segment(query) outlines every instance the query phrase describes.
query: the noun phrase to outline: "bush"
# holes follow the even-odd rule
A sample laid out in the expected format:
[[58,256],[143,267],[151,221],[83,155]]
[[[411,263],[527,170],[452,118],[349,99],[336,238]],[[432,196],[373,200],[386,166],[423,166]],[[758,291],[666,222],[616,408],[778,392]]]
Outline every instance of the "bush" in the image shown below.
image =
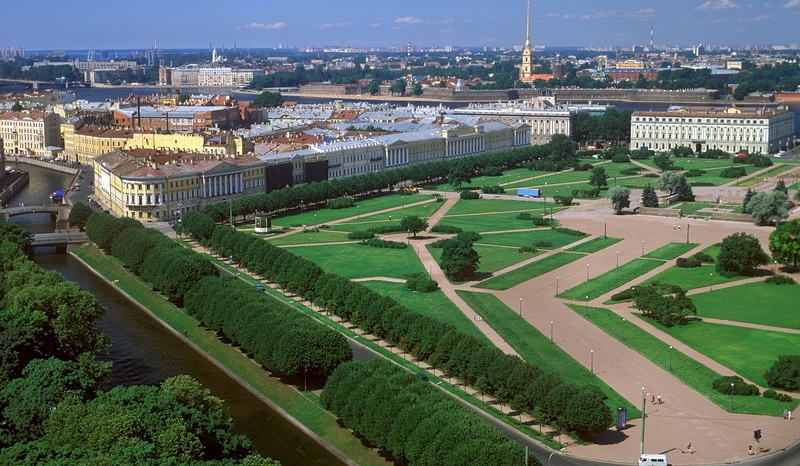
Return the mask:
[[536,248],[532,247],[524,246],[526,247],[521,247],[517,249],[517,252],[520,253],[534,253],[537,251]]
[[533,245],[537,248],[550,248],[553,246],[552,242],[548,241],[538,241]]
[[553,220],[552,220],[548,218],[538,217],[534,217],[530,220],[532,220],[532,224],[535,226],[549,226],[553,224]]
[[746,171],[744,167],[726,167],[720,174],[721,177],[726,178],[733,178],[742,177],[746,175]]
[[354,205],[353,199],[348,197],[344,197],[342,198],[338,198],[327,201],[326,207],[330,209],[339,209],[351,207]]
[[587,236],[588,234],[584,232],[563,227],[554,227],[553,230],[559,233],[560,233],[572,236],[581,237]]
[[583,165],[578,165],[574,167],[574,171],[588,171],[594,168],[593,167],[591,164],[585,164]]
[[504,188],[501,186],[495,185],[491,185],[493,186],[485,186],[481,188],[482,191],[487,194],[502,194],[506,192]]
[[779,393],[772,389],[768,389],[763,392],[763,397],[773,399],[777,401],[787,403],[791,403],[794,399],[790,396],[785,394]]
[[642,175],[643,177],[654,178],[660,178],[660,175],[657,173],[653,173],[649,172]]
[[571,193],[573,198],[593,199],[599,197],[600,193],[600,188],[592,188],[590,189],[583,188],[579,189],[574,189]]
[[353,240],[364,240],[369,239],[374,237],[375,235],[373,232],[360,230],[358,231],[354,231],[348,234],[348,239]]
[[428,230],[434,233],[451,234],[455,234],[459,233],[464,230],[459,227],[450,226],[446,225],[438,224]]
[[531,220],[533,219],[533,215],[529,212],[522,212],[518,214],[516,218],[520,220]]
[[438,283],[427,276],[421,273],[415,273],[411,274],[406,282],[406,288],[413,291],[422,292],[432,292],[438,290]]
[[468,191],[461,191],[460,195],[460,199],[465,200],[469,200],[478,199],[480,198],[480,194],[476,192],[466,190]]
[[565,196],[555,195],[557,196],[553,196],[554,201],[559,204],[566,206],[571,206],[573,201],[573,196]]
[[500,176],[503,174],[502,168],[498,166],[486,166],[483,171],[483,175],[485,176],[489,176],[493,177]]
[[702,252],[697,252],[693,257],[694,259],[704,263],[713,263],[714,261],[713,257],[707,254]]
[[406,243],[390,241],[382,240],[378,238],[370,238],[359,243],[359,244],[367,246],[379,248],[394,249],[404,249],[408,247]]
[[800,355],[781,355],[775,363],[764,374],[765,379],[770,386],[787,390],[794,391],[800,389]]
[[685,174],[686,177],[697,177],[705,175],[707,173],[703,170],[697,169],[689,169]]
[[612,156],[611,161],[614,163],[625,163],[629,161],[630,159],[628,155],[621,153],[619,153]]
[[612,295],[611,299],[615,301],[628,301],[634,299],[637,295],[636,289],[632,287]]
[[366,231],[370,232],[377,234],[405,233],[407,233],[407,230],[397,223],[396,225],[387,225],[372,227]]
[[791,277],[784,275],[775,275],[767,278],[764,282],[777,285],[793,285],[797,282]]
[[647,159],[654,154],[654,152],[650,150],[632,150],[631,153],[630,158],[633,160],[645,160]]
[[[758,396],[760,393],[757,386],[745,383],[741,377],[737,376],[723,376],[713,381],[712,384],[713,389],[723,394],[729,395],[754,396]],[[731,388],[731,384],[733,384],[733,388]]]
[[702,263],[698,260],[690,258],[679,257],[676,261],[676,266],[683,268],[693,268],[701,266]]

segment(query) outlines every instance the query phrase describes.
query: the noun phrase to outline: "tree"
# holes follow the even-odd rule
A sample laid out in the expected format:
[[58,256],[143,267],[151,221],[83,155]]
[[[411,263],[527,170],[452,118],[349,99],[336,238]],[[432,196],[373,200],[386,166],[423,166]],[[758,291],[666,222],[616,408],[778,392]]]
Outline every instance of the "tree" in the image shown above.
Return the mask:
[[740,232],[728,236],[722,241],[720,252],[717,259],[717,270],[725,276],[730,276],[741,275],[748,276],[753,274],[753,269],[758,266],[767,264],[769,260],[769,256],[764,252],[757,238],[752,235]]
[[84,230],[86,223],[93,212],[91,208],[87,205],[80,202],[78,202],[72,206],[68,219],[68,223],[71,227],[76,226],[82,231]]
[[412,95],[415,96],[421,96],[423,93],[422,85],[418,82],[414,82],[412,86]]
[[613,186],[608,191],[607,198],[611,200],[615,214],[620,215],[623,209],[630,206],[630,189],[624,186]]
[[659,200],[655,190],[649,183],[643,190],[642,195],[642,206],[647,207],[651,207],[655,208],[659,207]]
[[783,179],[779,179],[774,190],[777,191],[781,191],[788,195],[788,189]]
[[784,389],[790,391],[797,391],[800,387],[800,355],[782,355],[764,374],[765,379],[770,386]]
[[473,277],[478,268],[480,256],[472,247],[472,242],[457,238],[446,241],[442,249],[442,253],[440,263],[442,269],[448,278],[459,281],[467,280]]
[[743,199],[742,206],[742,212],[746,214],[751,212],[750,211],[748,205],[750,201],[756,193],[751,189],[753,188],[748,188],[748,189]]
[[390,91],[393,95],[398,94],[401,96],[405,95],[407,83],[404,79],[400,78],[393,82],[390,87]]
[[567,136],[563,134],[555,134],[551,136],[551,141],[547,144],[550,154],[550,160],[557,163],[561,162],[562,164],[570,161],[575,158],[575,143]]
[[756,224],[763,225],[777,223],[781,220],[788,217],[788,212],[785,205],[788,197],[786,193],[777,189],[771,193],[765,192],[760,192],[754,195],[748,202],[747,207]]
[[589,184],[595,186],[599,188],[607,185],[607,175],[604,167],[600,166],[593,168],[591,174]]
[[673,161],[671,158],[669,153],[663,153],[665,154],[660,154],[654,157],[653,161],[657,168],[659,168],[663,172],[669,170],[673,168]]
[[253,100],[253,106],[259,108],[269,108],[280,107],[284,101],[283,96],[279,93],[275,93],[268,91],[264,91],[258,96]]
[[798,258],[800,258],[800,219],[794,219],[786,223],[777,226],[775,230],[769,235],[769,249],[774,259],[779,262],[786,265],[791,265],[792,268],[797,269],[798,263]]
[[684,201],[694,201],[694,196],[691,185],[690,186],[685,176],[686,175],[681,174],[676,181],[673,194],[677,195],[679,200]]
[[400,224],[402,228],[413,233],[414,237],[416,238],[417,233],[426,230],[429,226],[427,221],[417,216],[407,216],[402,218]]
[[460,159],[453,162],[450,167],[449,171],[447,175],[449,184],[453,186],[457,189],[460,189],[463,183],[470,183],[473,170],[472,165],[467,159]]
[[686,324],[689,316],[696,313],[696,307],[679,286],[655,282],[645,286],[637,286],[634,306],[641,311],[645,317],[649,317],[667,327]]
[[13,112],[20,112],[24,110],[24,108],[22,104],[18,101],[17,101],[12,105],[11,110]]
[[673,172],[663,172],[657,183],[656,188],[661,191],[665,191],[671,195],[675,193],[675,188],[677,184],[679,179],[683,175]]
[[369,83],[366,88],[367,93],[370,95],[376,95],[380,93],[380,81],[376,79],[372,79]]

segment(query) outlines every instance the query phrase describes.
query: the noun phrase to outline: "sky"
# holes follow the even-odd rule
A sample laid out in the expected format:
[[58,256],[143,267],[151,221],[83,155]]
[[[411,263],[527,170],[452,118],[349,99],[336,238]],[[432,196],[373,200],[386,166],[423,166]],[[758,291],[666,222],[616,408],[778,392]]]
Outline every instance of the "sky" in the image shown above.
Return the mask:
[[[24,1],[3,2],[0,48],[22,48],[26,50],[82,50],[149,49],[157,41],[159,49],[197,48],[240,49],[246,48],[347,46],[358,47],[404,47],[409,41],[413,46],[504,47],[522,46],[525,39],[526,0],[280,0],[239,0],[231,2],[203,0],[70,1],[44,0],[30,4]],[[800,45],[800,0],[569,0],[555,1],[533,0],[531,4],[531,39],[533,44],[551,47],[567,46],[620,47],[649,44],[651,26],[654,31],[654,44],[675,46],[710,45]]]

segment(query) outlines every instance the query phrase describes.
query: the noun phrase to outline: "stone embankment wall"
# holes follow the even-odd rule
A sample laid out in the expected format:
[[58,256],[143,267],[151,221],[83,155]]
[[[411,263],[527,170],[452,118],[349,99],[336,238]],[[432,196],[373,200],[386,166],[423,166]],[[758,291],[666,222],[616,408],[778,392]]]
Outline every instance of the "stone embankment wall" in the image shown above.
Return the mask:
[[753,217],[747,214],[732,213],[726,212],[714,212],[710,217],[711,220],[730,221],[740,222],[747,223],[754,223]]
[[666,209],[647,207],[639,207],[637,210],[638,214],[645,215],[658,216],[674,218],[682,218],[682,209]]

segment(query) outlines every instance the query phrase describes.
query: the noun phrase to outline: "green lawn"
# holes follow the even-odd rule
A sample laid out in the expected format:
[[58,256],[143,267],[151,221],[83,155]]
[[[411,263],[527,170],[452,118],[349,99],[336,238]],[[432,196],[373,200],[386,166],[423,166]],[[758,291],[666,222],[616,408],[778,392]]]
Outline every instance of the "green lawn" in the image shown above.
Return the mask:
[[326,272],[338,274],[346,278],[353,279],[380,276],[386,276],[396,278],[404,278],[413,273],[426,273],[428,269],[419,261],[412,248],[398,249],[377,248],[355,244],[346,244],[333,246],[302,246],[289,248],[290,252],[307,259],[317,264]]
[[487,232],[492,231],[518,230],[532,228],[532,222],[528,220],[517,219],[517,212],[505,212],[501,211],[496,213],[488,213],[469,215],[461,215],[457,216],[447,215],[441,219],[438,225],[443,226],[457,227],[465,231]]
[[611,407],[626,407],[630,418],[639,417],[639,410],[570,356],[550,340],[549,336],[544,335],[519,317],[516,311],[509,308],[493,295],[459,290],[458,295],[468,303],[473,310],[485,321],[526,360],[550,373],[557,375],[563,380],[580,386],[590,384],[598,386],[608,398],[605,403]]
[[518,232],[508,232],[493,234],[483,234],[477,244],[489,244],[520,247],[525,246],[532,246],[538,242],[549,242],[552,246],[544,247],[540,249],[557,249],[580,240],[582,237],[573,236],[559,232],[550,228],[542,228],[533,230]]
[[542,253],[539,250],[535,253],[520,253],[517,248],[490,246],[476,244],[472,247],[479,254],[480,258],[479,268],[476,275],[488,275],[518,263],[532,258]]
[[646,273],[658,267],[664,263],[663,261],[648,259],[637,258],[605,273],[595,277],[591,277],[589,281],[582,283],[559,294],[558,297],[580,301],[591,300],[620,287],[632,281]]
[[505,290],[538,276],[550,272],[570,263],[585,257],[581,254],[559,252],[530,263],[511,271],[503,273],[474,286],[480,288],[496,290]]
[[669,243],[644,255],[645,258],[665,260],[669,260],[676,259],[690,251],[699,245],[696,243]]
[[527,212],[533,215],[541,215],[543,211],[543,200],[539,202],[532,201],[520,198],[519,200],[513,199],[487,199],[459,200],[447,213],[447,217],[465,215],[485,214],[489,213],[493,214],[498,213],[514,214],[523,212]]
[[753,177],[743,181],[739,183],[739,186],[746,187],[752,186],[760,182],[765,177],[773,177],[797,167],[792,165],[784,163],[780,163],[775,165],[767,171],[757,177]]
[[363,281],[361,283],[379,294],[390,297],[400,304],[419,313],[453,325],[461,331],[485,342],[490,343],[489,339],[475,326],[473,321],[448,299],[441,290],[429,293],[414,292],[407,289],[404,283],[397,283],[382,281]]
[[318,244],[336,242],[349,241],[346,233],[342,232],[331,231],[324,229],[317,231],[309,230],[304,233],[301,228],[300,232],[290,235],[272,239],[268,239],[269,242],[277,246],[304,244]]
[[621,238],[604,237],[599,236],[568,249],[569,252],[592,253],[597,252],[621,241]]
[[[775,285],[762,282],[757,282],[713,291],[692,296],[692,300],[697,308],[699,317],[704,317],[765,325],[800,330],[800,296],[800,285]],[[793,354],[800,354],[800,335],[796,335],[796,343],[797,347]]]
[[647,284],[656,281],[680,286],[682,289],[687,290],[698,288],[711,288],[715,285],[741,280],[743,277],[738,276],[728,278],[717,273],[714,264],[705,264],[699,267],[689,268],[682,268],[674,266],[661,272],[653,277],[644,281],[643,284]]
[[[721,376],[704,365],[674,349],[670,350],[670,346],[638,326],[622,320],[619,315],[608,309],[591,307],[587,313],[584,305],[571,304],[570,308],[577,313],[584,315],[586,319],[663,369],[668,371],[679,380],[725,410],[729,410],[732,397],[735,412],[753,414],[777,416],[782,414],[784,408],[794,409],[798,404],[798,400],[788,405],[763,397],[741,396],[730,396],[717,392],[711,388],[713,381]],[[708,346],[710,342],[701,340],[696,343],[700,346]],[[643,322],[653,324],[651,320],[642,318],[637,315]],[[680,328],[694,327],[699,321]],[[655,327],[669,332],[670,330],[657,325]]]

